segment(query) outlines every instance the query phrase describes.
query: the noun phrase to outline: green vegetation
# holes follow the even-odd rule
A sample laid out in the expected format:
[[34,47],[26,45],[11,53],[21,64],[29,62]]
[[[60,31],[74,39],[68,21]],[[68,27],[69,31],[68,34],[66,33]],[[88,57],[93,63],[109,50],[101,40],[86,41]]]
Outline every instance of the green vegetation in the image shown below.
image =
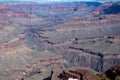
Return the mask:
[[100,80],[112,80],[107,77],[105,77],[103,78],[97,79]]
[[119,75],[117,76],[116,76],[115,80],[120,80],[120,75]]
[[[100,80],[112,80],[107,77],[105,77],[103,78],[97,79]],[[115,77],[115,80],[120,80],[120,75],[119,75]]]

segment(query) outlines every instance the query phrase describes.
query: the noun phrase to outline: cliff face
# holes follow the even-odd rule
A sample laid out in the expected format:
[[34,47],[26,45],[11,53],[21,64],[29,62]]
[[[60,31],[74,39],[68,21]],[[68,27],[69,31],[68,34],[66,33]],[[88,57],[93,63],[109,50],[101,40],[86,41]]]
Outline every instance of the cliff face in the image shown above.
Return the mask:
[[94,52],[85,50],[80,48],[71,48],[73,49],[82,51],[81,50],[83,51],[79,53],[76,54],[76,56],[75,54],[73,58],[72,54],[75,52],[71,52],[71,57],[72,55],[70,62],[74,64],[75,65],[83,67],[88,67],[93,69],[99,72],[104,71],[111,67],[112,66],[119,64],[120,60],[118,59],[120,58],[118,53],[118,55],[116,54],[112,54],[114,55],[110,54],[104,55],[104,52],[103,54],[101,53]]
[[119,14],[120,12],[119,7],[120,9],[120,2],[116,2],[112,3],[108,2],[110,3],[106,3],[98,7],[94,12],[96,15],[101,14]]

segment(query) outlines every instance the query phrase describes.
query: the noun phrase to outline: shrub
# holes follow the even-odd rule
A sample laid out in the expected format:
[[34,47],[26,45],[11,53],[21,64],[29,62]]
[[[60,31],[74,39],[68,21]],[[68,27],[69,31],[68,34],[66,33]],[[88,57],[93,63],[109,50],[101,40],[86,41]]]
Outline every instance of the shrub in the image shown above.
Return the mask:
[[98,79],[100,80],[111,80],[107,77],[103,78]]
[[120,80],[120,75],[118,76],[116,76],[115,80]]

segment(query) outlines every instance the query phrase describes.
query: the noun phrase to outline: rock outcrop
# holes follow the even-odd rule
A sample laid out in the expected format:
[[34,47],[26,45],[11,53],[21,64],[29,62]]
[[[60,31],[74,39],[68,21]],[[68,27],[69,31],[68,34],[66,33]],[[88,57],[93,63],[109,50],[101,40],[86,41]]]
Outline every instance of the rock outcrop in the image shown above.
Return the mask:
[[[120,65],[116,65],[118,66],[115,66],[111,68],[106,71],[105,72],[106,76],[112,80],[117,80],[115,79],[119,80],[120,78]],[[119,76],[119,79],[117,79],[117,76]]]
[[81,80],[105,80],[103,79],[107,80],[105,79],[112,80],[119,80],[120,78],[120,65],[116,65],[116,66],[110,68],[104,72],[102,73],[95,73],[88,69],[82,69],[78,68],[80,69],[72,68],[74,69],[63,70],[63,73],[62,71],[56,79],[57,80],[68,80],[69,78]]
[[57,80],[68,80],[70,78],[81,80],[96,80],[100,78],[99,76],[95,74],[88,70],[84,69],[77,69],[75,70],[65,70],[59,75]]

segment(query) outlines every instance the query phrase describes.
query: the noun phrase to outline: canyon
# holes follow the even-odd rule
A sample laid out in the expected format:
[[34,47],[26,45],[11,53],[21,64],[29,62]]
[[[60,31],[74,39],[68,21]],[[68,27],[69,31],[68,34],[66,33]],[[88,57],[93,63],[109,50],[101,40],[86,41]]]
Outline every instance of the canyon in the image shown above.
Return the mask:
[[120,9],[119,11],[120,6],[120,2],[98,3],[100,2],[81,2],[49,3],[41,4],[37,3],[25,2],[27,3],[21,2],[8,3],[2,2],[4,3],[0,3],[0,64],[0,80],[68,80],[68,78],[77,78],[81,80],[98,80],[106,75],[112,80],[116,77],[111,78],[108,74],[112,67],[118,65],[116,72],[118,76],[120,71],[119,69],[120,65]]

